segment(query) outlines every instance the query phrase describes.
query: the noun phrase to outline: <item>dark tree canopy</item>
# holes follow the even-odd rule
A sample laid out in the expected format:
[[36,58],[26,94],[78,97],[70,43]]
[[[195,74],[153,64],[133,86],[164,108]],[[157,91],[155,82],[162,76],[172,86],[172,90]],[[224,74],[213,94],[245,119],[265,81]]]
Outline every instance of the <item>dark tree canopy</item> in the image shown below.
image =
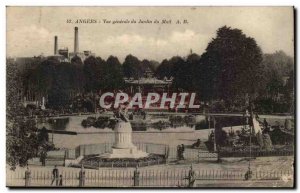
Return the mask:
[[156,71],[156,76],[162,79],[162,78],[166,77],[169,78],[174,75],[173,72],[173,65],[169,60],[165,59],[164,59],[158,67]]
[[247,93],[254,97],[257,93],[261,86],[260,82],[265,78],[262,75],[263,69],[261,64],[262,58],[262,54],[261,50],[254,39],[246,36],[240,29],[232,29],[229,27],[224,26],[217,30],[217,37],[211,41],[206,49],[206,52],[201,56],[202,76],[202,86],[203,84],[202,92],[207,93],[207,97],[220,98],[227,100],[231,100],[237,97],[243,97]]
[[152,72],[156,72],[157,69],[160,64],[159,62],[154,60],[150,60],[150,68],[154,71]]
[[27,160],[31,158],[36,154],[37,148],[36,134],[35,133],[36,129],[34,124],[35,123],[29,120],[26,120],[23,118],[25,114],[25,110],[20,101],[18,89],[22,88],[20,80],[20,74],[18,73],[16,64],[7,62],[6,75],[7,80],[6,85],[7,91],[6,102],[7,100],[6,119],[6,150],[7,154],[6,158],[7,162],[11,167],[11,169],[15,169],[16,165],[24,166],[27,164]]
[[189,71],[188,66],[184,59],[178,56],[174,57],[172,57],[169,61],[169,62],[172,66],[171,73],[174,78],[173,86],[177,88],[181,88],[183,89],[187,87],[188,82],[191,82],[191,74],[189,74]]
[[124,83],[123,76],[122,67],[117,57],[113,56],[109,56],[109,57],[106,62],[104,69],[104,89],[118,89],[122,88]]
[[72,63],[76,65],[82,65],[83,63],[80,57],[76,55],[71,59],[71,63]]
[[97,70],[99,63],[97,59],[95,57],[91,56],[84,61],[84,65],[83,69],[85,77],[86,77],[86,81],[85,88],[87,92],[94,90],[96,90],[98,86],[97,73],[98,70]]
[[294,62],[292,57],[288,56],[285,52],[281,51],[276,51],[275,53],[271,54],[264,54],[262,64],[264,65],[265,69],[267,72],[272,71],[276,71],[282,76],[290,75],[289,74],[293,69],[294,71]]
[[[294,66],[293,58],[289,56],[288,56],[282,51],[278,51],[272,54],[264,54],[262,64],[264,67],[265,77],[266,91],[264,94],[271,97],[272,98],[276,97],[279,91],[283,89],[285,85],[284,80],[283,82],[284,77],[291,77],[293,76]],[[288,81],[289,84],[292,83]]]
[[140,60],[136,57],[132,55],[127,55],[124,62],[123,63],[122,68],[123,66],[123,72],[125,77],[130,78],[130,77],[137,78],[141,76],[142,75],[141,68]]

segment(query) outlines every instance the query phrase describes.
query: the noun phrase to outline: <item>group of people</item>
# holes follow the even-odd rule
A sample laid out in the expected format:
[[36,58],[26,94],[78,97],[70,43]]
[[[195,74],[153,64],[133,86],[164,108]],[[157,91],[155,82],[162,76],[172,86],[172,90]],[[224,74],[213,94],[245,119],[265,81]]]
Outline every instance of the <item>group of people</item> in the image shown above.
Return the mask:
[[178,145],[177,148],[177,156],[178,160],[184,160],[184,153],[185,149],[184,144],[180,144],[182,145]]
[[52,179],[51,186],[55,183],[56,186],[62,186],[63,184],[63,179],[62,175],[59,175],[59,171],[56,165],[55,165],[53,170],[52,171]]

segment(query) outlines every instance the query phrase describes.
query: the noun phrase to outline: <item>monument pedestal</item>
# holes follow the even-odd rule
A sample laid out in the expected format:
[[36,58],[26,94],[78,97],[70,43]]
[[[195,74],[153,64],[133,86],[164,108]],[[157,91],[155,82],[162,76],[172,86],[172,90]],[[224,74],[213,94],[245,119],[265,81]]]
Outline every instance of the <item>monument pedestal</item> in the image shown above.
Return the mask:
[[134,158],[134,159],[146,157],[148,156],[148,153],[142,151],[137,149],[137,148],[132,142],[132,128],[130,122],[120,121],[116,124],[114,131],[115,133],[115,144],[113,145],[111,153],[107,153],[100,156],[100,157],[107,158]]
[[113,147],[112,152],[113,153],[109,154],[108,158],[136,158],[134,159],[146,157],[148,156],[148,153],[147,153],[139,150],[135,147],[132,148],[128,149],[118,149],[114,148]]

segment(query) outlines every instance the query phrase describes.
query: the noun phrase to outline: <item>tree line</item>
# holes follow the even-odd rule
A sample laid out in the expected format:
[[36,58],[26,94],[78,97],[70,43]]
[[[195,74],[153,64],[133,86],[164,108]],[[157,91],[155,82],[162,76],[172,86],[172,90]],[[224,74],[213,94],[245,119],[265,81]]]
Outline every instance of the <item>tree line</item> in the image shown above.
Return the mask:
[[[52,58],[42,61],[40,65],[35,69],[26,72],[23,83],[25,90],[31,90],[48,96],[48,102],[51,107],[55,108],[69,103],[69,92],[82,93],[97,92],[106,90],[121,89],[125,87],[123,77],[136,79],[142,77],[145,71],[149,69],[154,72],[156,77],[160,79],[174,77],[172,89],[197,92],[201,100],[206,102],[219,101],[224,101],[222,105],[228,108],[234,104],[240,105],[245,103],[245,98],[256,102],[257,105],[271,103],[261,110],[272,111],[278,104],[273,105],[281,94],[288,103],[292,101],[291,93],[293,92],[294,67],[293,58],[280,51],[273,54],[263,54],[255,39],[245,35],[241,30],[223,26],[217,30],[216,37],[210,41],[204,53],[200,55],[192,53],[186,57],[175,56],[169,59],[165,59],[160,63],[156,61],[144,59],[140,60],[131,54],[126,57],[122,64],[116,56],[110,56],[106,61],[100,57],[95,57],[91,56],[83,61],[78,57],[72,58],[71,62],[60,62]],[[288,77],[287,84],[284,83],[284,77]],[[285,106],[291,106],[290,103]]]

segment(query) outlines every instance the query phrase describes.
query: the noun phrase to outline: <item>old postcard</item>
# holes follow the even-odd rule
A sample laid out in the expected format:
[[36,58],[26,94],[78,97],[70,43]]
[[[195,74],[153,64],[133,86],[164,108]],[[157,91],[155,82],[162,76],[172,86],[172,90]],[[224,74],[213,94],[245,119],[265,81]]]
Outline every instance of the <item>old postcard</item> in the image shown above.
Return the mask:
[[11,187],[46,187],[50,188],[69,187],[115,187],[148,188],[157,187],[180,188],[224,188],[229,187],[266,188],[294,188],[295,123],[294,11],[293,7],[48,7],[27,7],[7,6],[7,23],[6,90],[7,94],[6,125],[6,186]]

